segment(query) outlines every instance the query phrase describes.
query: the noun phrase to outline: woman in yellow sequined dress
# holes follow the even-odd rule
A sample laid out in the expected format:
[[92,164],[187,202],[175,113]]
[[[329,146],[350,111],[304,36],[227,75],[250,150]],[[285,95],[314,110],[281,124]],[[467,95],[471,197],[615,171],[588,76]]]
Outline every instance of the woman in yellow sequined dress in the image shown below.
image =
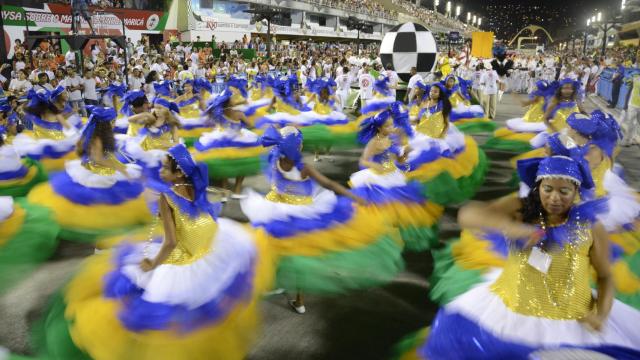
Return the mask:
[[122,232],[149,222],[151,218],[143,194],[144,188],[139,180],[142,171],[139,166],[132,164],[125,165],[116,159],[115,140],[112,127],[112,123],[116,116],[115,109],[95,106],[88,109],[91,114],[87,125],[78,144],[79,160],[68,161],[65,165],[65,170],[51,176],[49,182],[37,185],[28,195],[28,200],[34,204],[50,208],[61,227],[61,237],[70,240],[87,242],[95,240],[99,237]]
[[263,239],[240,224],[228,219],[216,218],[219,209],[207,200],[207,166],[196,164],[183,144],[170,148],[161,170],[162,183],[156,188],[160,193],[158,222],[163,230],[158,238],[152,237],[147,243],[127,244],[91,257],[65,288],[44,322],[48,359],[105,359],[171,360],[214,359],[237,360],[245,359],[258,330],[258,302],[263,292],[270,287],[273,276],[273,267]]
[[[490,203],[475,203],[462,208],[459,214],[460,225],[466,228],[494,231],[506,242],[510,252],[504,269],[496,281],[482,284],[456,298],[439,311],[425,344],[413,352],[418,358],[439,359],[529,359],[547,351],[557,351],[567,347],[611,355],[616,358],[633,359],[640,355],[640,333],[635,330],[640,319],[640,312],[613,299],[613,283],[609,261],[609,242],[606,230],[596,219],[601,212],[606,211],[606,202],[601,200],[576,204],[577,195],[594,187],[587,165],[564,156],[523,160],[518,165],[520,176],[531,190],[525,199],[509,196]],[[590,284],[592,266],[597,275],[597,297],[593,296]]]

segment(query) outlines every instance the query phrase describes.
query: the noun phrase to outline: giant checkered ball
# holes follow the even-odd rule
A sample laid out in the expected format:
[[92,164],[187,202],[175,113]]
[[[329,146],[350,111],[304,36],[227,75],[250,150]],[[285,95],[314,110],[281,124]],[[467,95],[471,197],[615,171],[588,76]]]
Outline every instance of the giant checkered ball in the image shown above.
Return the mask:
[[436,63],[437,51],[436,42],[431,32],[423,26],[419,24],[409,22],[397,26],[391,29],[383,38],[380,48],[380,58],[384,67],[390,63],[403,81],[408,82],[411,76],[410,71],[412,67],[416,67],[418,73],[423,76],[432,71]]

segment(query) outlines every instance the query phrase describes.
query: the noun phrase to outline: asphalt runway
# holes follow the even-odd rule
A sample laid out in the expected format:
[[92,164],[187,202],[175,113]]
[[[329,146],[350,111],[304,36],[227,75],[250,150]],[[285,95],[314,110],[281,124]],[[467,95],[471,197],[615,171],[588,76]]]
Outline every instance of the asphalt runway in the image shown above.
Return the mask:
[[[387,286],[360,291],[337,297],[306,296],[305,300],[307,311],[304,315],[295,314],[287,304],[286,295],[267,296],[262,303],[263,323],[261,335],[249,355],[250,360],[291,360],[389,359],[394,344],[404,336],[430,324],[438,308],[428,300],[429,280],[433,261],[429,252],[405,253],[406,270]],[[78,267],[84,257],[91,255],[94,251],[92,246],[63,242],[53,259],[41,265],[0,300],[0,345],[18,354],[33,354],[29,344],[29,331],[34,321],[39,318],[49,296],[63,285]],[[513,173],[508,161],[514,154],[492,151],[486,151],[491,163],[485,183],[474,197],[480,200],[492,199],[513,191],[508,185]],[[337,181],[346,183],[350,174],[356,171],[360,151],[342,151],[325,157],[314,165],[324,174]],[[618,160],[624,166],[628,183],[638,188],[640,177],[640,167],[638,163],[638,147],[623,148]],[[502,125],[506,119],[522,116],[524,112],[519,103],[526,96],[506,94],[499,105],[496,122]],[[455,222],[457,206],[449,206],[440,222],[440,238],[442,242],[457,236],[459,229]],[[246,222],[237,202],[230,201],[224,208],[223,216]],[[246,179],[245,186],[261,191],[267,190],[265,179],[261,175]],[[589,111],[598,105],[590,99],[585,104]],[[486,141],[486,136],[474,136],[480,145]],[[306,157],[305,161],[312,162],[312,157]]]

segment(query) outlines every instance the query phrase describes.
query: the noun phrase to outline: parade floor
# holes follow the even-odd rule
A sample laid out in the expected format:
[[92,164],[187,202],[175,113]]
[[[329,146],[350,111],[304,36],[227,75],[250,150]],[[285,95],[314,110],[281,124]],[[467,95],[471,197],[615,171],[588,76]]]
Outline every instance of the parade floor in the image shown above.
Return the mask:
[[[249,356],[250,360],[272,360],[293,359],[300,360],[323,359],[387,359],[391,356],[392,346],[405,335],[429,325],[438,307],[429,301],[428,296],[432,260],[429,252],[404,254],[407,268],[397,279],[387,286],[331,298],[310,296],[305,298],[307,313],[303,315],[295,314],[289,306],[284,295],[273,295],[265,298],[262,305],[264,317],[263,331]],[[29,354],[29,328],[40,316],[48,298],[71,276],[83,259],[94,251],[91,246],[63,242],[54,258],[42,265],[0,300],[0,344],[18,354]],[[509,165],[511,153],[487,151],[491,164],[485,183],[474,198],[481,200],[492,199],[513,191],[509,184],[513,171]],[[345,183],[351,173],[356,171],[360,151],[335,152],[315,164],[321,172],[333,179]],[[624,167],[628,184],[640,189],[640,165],[637,160],[639,147],[623,148],[618,160]],[[501,126],[506,119],[523,116],[520,101],[525,99],[525,95],[505,95],[498,107],[497,121]],[[456,237],[459,230],[455,221],[457,207],[448,207],[440,223],[441,241]],[[223,216],[246,222],[236,201],[231,200],[225,207]],[[267,190],[265,178],[256,176],[246,180],[244,185],[262,191]],[[588,98],[584,106],[591,112],[597,105]],[[487,136],[474,136],[480,145],[486,141]],[[306,161],[313,162],[312,157],[306,157]]]

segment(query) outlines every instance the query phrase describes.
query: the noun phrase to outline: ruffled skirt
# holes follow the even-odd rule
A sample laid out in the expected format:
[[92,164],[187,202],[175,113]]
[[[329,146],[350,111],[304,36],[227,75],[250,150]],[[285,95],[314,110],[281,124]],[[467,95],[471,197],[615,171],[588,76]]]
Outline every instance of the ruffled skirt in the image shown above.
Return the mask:
[[242,176],[246,176],[258,174],[261,170],[261,157],[268,151],[260,144],[258,135],[251,131],[246,129],[242,129],[238,131],[229,129],[221,130],[217,129],[203,134],[194,145],[193,156],[196,161],[206,163],[209,169],[209,177],[216,179],[224,179]]
[[[62,228],[60,236],[65,239],[74,241],[93,242],[99,237],[111,235],[122,232],[147,223],[151,220],[151,214],[148,208],[143,192],[144,188],[140,181],[130,180],[120,173],[112,175],[98,175],[84,168],[79,160],[67,162],[65,171],[54,174],[48,183],[39,184],[28,194],[28,199],[31,203],[47,207],[51,209],[57,222]],[[140,168],[131,164],[127,166],[129,177],[134,178],[140,178]]]
[[299,290],[310,293],[333,294],[385,284],[393,279],[403,268],[403,262],[401,257],[402,243],[391,231],[390,226],[380,214],[354,205],[350,199],[337,196],[332,192],[324,190],[315,195],[311,204],[305,205],[288,204],[269,201],[262,195],[250,190],[246,190],[247,197],[241,201],[241,207],[254,227],[262,229],[269,239],[269,243],[279,257],[276,286],[294,291]]
[[449,117],[451,122],[459,129],[463,132],[469,134],[492,132],[496,129],[496,124],[485,116],[483,108],[479,105],[471,105],[467,106],[461,103],[457,107],[453,108]]
[[13,145],[19,154],[24,157],[28,157],[41,163],[47,172],[58,171],[63,170],[65,162],[77,158],[75,151],[77,142],[81,134],[76,133],[62,140],[42,139],[36,139],[24,133],[16,136],[13,141]]
[[211,251],[190,264],[180,265],[165,264],[145,273],[138,267],[146,253],[153,257],[160,247],[159,242],[120,246],[114,251],[92,256],[72,280],[47,314],[44,330],[46,349],[50,359],[77,359],[79,354],[96,359],[244,359],[258,330],[258,314],[257,303],[260,295],[270,287],[273,273],[272,262],[264,241],[239,224],[227,219],[219,219]]

